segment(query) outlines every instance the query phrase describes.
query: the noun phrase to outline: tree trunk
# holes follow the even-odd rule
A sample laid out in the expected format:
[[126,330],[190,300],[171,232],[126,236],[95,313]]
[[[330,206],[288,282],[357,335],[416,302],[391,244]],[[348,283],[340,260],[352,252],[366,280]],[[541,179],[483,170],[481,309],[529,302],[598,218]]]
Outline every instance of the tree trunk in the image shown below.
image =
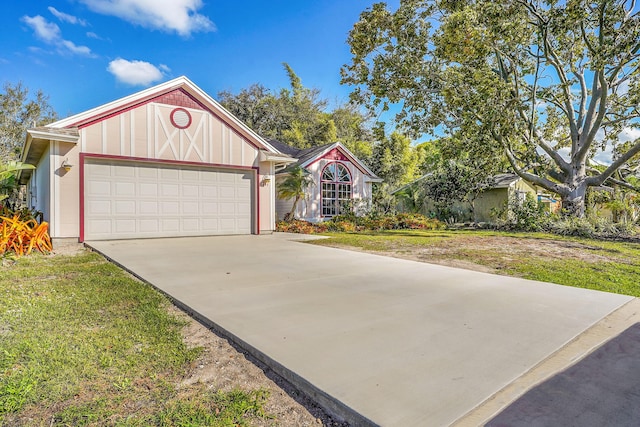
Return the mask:
[[285,219],[289,222],[293,221],[295,218],[295,213],[297,206],[298,203],[300,199],[300,196],[296,196],[293,203],[291,211],[287,214]]
[[584,182],[579,184],[570,192],[562,196],[562,208],[563,216],[568,217],[575,217],[582,218],[585,216],[586,208],[586,194],[587,186]]

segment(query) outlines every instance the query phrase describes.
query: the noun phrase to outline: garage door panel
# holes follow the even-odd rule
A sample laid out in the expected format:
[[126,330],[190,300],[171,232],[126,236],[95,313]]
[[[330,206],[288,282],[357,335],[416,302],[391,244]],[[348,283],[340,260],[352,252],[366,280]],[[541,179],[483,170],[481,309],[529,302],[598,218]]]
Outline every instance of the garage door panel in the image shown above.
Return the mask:
[[153,201],[141,200],[139,202],[140,211],[139,209],[139,214],[144,215],[150,215],[157,214],[158,212],[158,205],[157,201]]
[[160,185],[160,195],[164,197],[178,197],[179,195],[179,185],[175,184],[168,184],[164,183]]
[[199,207],[200,205],[197,199],[193,201],[184,201],[181,205],[182,209],[182,214],[185,215],[195,215],[199,214]]
[[196,218],[186,218],[182,220],[182,226],[183,231],[188,232],[198,232],[200,229],[200,221]]
[[140,166],[138,169],[138,178],[144,178],[148,179],[157,180],[158,178],[158,170],[156,167],[144,166]]
[[111,202],[109,201],[99,200],[101,201],[90,201],[87,205],[87,213],[90,215],[111,215]]
[[88,181],[86,186],[87,190],[90,194],[106,196],[111,196],[111,181],[101,181],[93,179]]
[[201,198],[210,199],[217,199],[218,197],[218,188],[214,186],[210,185],[204,185],[200,187],[201,191]]
[[197,185],[192,184],[188,184],[186,185],[182,185],[182,196],[186,198],[198,198],[199,194],[199,186]]
[[154,183],[148,183],[143,182],[139,183],[139,195],[142,197],[151,197],[156,198],[158,195],[158,184]]
[[132,233],[136,232],[136,219],[116,219],[112,220],[114,225],[113,233],[117,234],[121,234],[126,233],[124,234]]
[[160,178],[163,180],[172,180],[176,181],[179,179],[179,175],[180,171],[178,169],[174,168],[160,168],[159,170],[160,174]]
[[176,215],[180,214],[180,205],[178,201],[161,201],[160,204],[160,214],[165,215]]
[[136,215],[136,200],[117,200],[115,203],[115,215]]
[[160,220],[158,219],[143,219],[139,220],[139,228],[140,232],[149,234],[150,233],[158,233],[160,230]]
[[169,219],[165,218],[166,219],[161,219],[161,231],[164,232],[179,232],[180,230],[180,221],[176,218]]
[[130,182],[115,182],[115,196],[127,196],[134,197],[136,193],[136,185],[134,181]]
[[85,165],[85,239],[90,240],[147,237],[161,237],[227,234],[250,234],[253,228],[253,220],[254,174],[242,171],[186,166],[154,164],[91,159]]

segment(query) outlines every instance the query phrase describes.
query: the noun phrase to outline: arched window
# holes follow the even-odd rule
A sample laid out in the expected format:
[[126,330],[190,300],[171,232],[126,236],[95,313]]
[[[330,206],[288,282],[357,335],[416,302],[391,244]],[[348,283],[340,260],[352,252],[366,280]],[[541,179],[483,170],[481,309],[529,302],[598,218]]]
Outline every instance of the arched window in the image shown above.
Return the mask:
[[341,206],[345,206],[345,202],[352,200],[352,181],[351,176],[346,166],[337,162],[327,164],[324,169],[321,177],[322,199],[322,216],[327,217],[331,217],[341,213]]

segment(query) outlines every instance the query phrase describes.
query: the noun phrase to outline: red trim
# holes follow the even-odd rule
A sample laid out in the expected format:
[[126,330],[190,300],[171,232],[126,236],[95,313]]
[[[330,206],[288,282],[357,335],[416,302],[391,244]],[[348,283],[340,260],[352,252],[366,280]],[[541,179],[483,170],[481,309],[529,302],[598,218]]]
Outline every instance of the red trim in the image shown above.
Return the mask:
[[172,165],[181,166],[179,165],[204,167],[214,169],[222,169],[248,171],[254,171],[255,204],[256,204],[254,211],[256,215],[254,223],[256,228],[252,234],[260,234],[260,220],[259,167],[253,166],[237,166],[199,162],[181,161],[135,157],[130,157],[114,155],[109,155],[89,153],[80,153],[79,158],[79,167],[80,181],[79,189],[80,193],[79,198],[80,203],[79,210],[80,221],[79,228],[79,242],[84,242],[85,228],[84,224],[85,220],[85,167],[86,159],[111,160],[126,162],[136,162]]
[[84,222],[85,190],[85,170],[84,166],[86,153],[80,153],[79,158],[79,193],[79,204],[80,202],[79,211],[79,241],[80,243],[84,242],[84,235],[85,231]]
[[[173,126],[179,129],[187,129],[192,123],[192,117],[190,113],[184,108],[178,107],[173,110],[170,114],[170,120]],[[175,113],[180,112],[181,111],[183,112],[187,115],[188,119],[188,123],[185,125],[181,125],[177,124],[174,118]]]
[[[221,116],[198,100],[182,88],[173,88],[152,97],[117,108],[111,110],[93,118],[71,124],[66,128],[77,127],[80,129],[84,128],[132,110],[153,102],[161,101],[163,97],[172,92],[178,90],[182,92],[196,103],[201,106],[203,110],[211,114],[219,120],[227,125],[233,130],[236,135],[245,140],[255,148],[261,150],[260,146],[252,141],[253,138],[248,134],[244,133],[233,124],[226,120]],[[165,103],[159,102],[159,103],[167,105]]]
[[[359,171],[365,175],[369,176],[369,173],[361,167],[356,159],[352,158],[339,147],[336,147],[324,155],[315,159],[305,167],[308,167],[321,160],[325,160],[338,161],[348,162],[354,165]],[[335,156],[336,150],[347,160],[333,158],[330,156]]]
[[252,166],[241,166],[212,163],[187,161],[174,160],[160,159],[137,157],[91,153],[81,153],[81,156],[86,157],[102,159],[128,161],[138,162],[157,163],[165,164],[186,165],[215,168],[242,170],[255,170],[259,168]]

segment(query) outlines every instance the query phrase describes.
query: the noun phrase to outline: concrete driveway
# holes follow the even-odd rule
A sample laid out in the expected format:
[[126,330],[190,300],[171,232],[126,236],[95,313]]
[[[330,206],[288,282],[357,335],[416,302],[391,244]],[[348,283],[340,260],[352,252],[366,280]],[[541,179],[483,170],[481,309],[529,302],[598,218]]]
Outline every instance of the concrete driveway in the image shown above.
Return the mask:
[[291,235],[276,234],[261,236],[206,237],[93,242],[87,244],[158,288],[219,329],[321,403],[355,424],[391,426],[440,426],[454,423],[535,367],[600,320],[628,302],[631,297],[560,286],[306,244],[291,240]]

